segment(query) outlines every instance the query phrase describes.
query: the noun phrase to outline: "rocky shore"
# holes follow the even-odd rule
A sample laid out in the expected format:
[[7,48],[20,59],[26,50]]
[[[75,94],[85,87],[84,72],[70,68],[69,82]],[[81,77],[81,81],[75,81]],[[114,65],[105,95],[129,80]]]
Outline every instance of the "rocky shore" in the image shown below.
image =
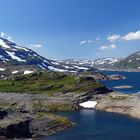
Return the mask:
[[106,93],[110,91],[107,88],[104,87],[88,92],[87,93],[83,92],[76,93],[74,92],[70,92],[65,94],[59,93],[55,93],[58,95],[54,96],[49,96],[45,94],[31,94],[21,93],[23,94],[17,93],[0,93],[0,139],[5,138],[33,138],[43,136],[47,136],[56,132],[73,126],[74,124],[67,119],[67,118],[59,116],[54,114],[58,111],[64,111],[80,109],[79,107],[79,103],[82,102],[86,101],[92,98],[92,96],[98,93]]
[[112,92],[104,87],[85,93],[72,93],[72,92],[65,94],[61,94],[57,93],[57,97],[52,97],[45,94],[31,94],[21,93],[23,94],[15,93],[0,93],[0,135],[0,139],[6,138],[10,139],[17,138],[33,138],[43,136],[47,136],[56,132],[72,126],[75,125],[66,118],[54,115],[53,113],[59,111],[65,111],[78,109],[82,108],[78,105],[81,103],[89,100],[93,101],[97,101],[97,105],[95,107],[96,110],[103,110],[103,111],[119,113],[140,119],[140,94],[124,94],[117,92]]
[[105,95],[103,94],[94,95],[94,98],[93,96],[92,100],[96,100],[98,103],[95,108],[97,110],[101,110],[109,112],[119,113],[121,114],[130,116],[136,118],[140,119],[140,95],[139,93],[135,94],[124,94],[117,92],[111,92]]
[[[11,139],[16,138],[30,138],[43,136],[47,136],[56,132],[72,126],[73,126],[73,122],[72,124],[67,118],[63,117],[61,117],[52,113],[55,109],[62,110],[67,108],[67,110],[70,109],[71,105],[70,106],[69,102],[64,101],[64,98],[59,98],[55,99],[47,96],[44,94],[28,94],[4,93],[0,93],[0,139],[7,138]],[[58,109],[54,106],[58,104],[59,104]],[[62,108],[64,104],[65,108]]]

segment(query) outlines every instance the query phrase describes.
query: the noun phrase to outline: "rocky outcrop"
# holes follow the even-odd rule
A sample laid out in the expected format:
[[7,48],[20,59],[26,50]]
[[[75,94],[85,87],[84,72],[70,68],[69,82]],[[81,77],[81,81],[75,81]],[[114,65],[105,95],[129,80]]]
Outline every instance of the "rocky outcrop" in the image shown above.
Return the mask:
[[0,139],[1,137],[10,138],[29,138],[42,136],[46,136],[56,132],[72,126],[73,125],[67,118],[52,114],[53,113],[49,111],[57,110],[58,109],[63,110],[63,108],[67,109],[66,102],[65,103],[66,98],[52,97],[48,97],[47,95],[43,94],[28,94],[4,93],[0,93],[0,105],[1,103],[0,110]]
[[118,113],[131,116],[132,117],[134,117],[140,119],[140,104],[139,99],[140,101],[140,95],[139,93],[135,94],[124,94],[117,92],[112,92],[110,93],[105,95],[101,94],[99,95],[95,95],[93,98],[94,101],[95,99],[98,103],[95,108],[95,109],[99,110],[103,110],[104,111]]
[[[110,90],[103,86],[100,88],[95,89],[97,90],[90,90],[89,92],[77,93],[73,92],[69,92],[64,94],[60,93],[56,93],[56,96],[49,96],[45,94],[29,94],[21,93],[23,94],[15,93],[0,93],[0,105],[1,103],[0,110],[0,136],[2,136],[8,138],[29,138],[42,136],[46,136],[69,127],[73,126],[73,124],[66,118],[58,116],[51,114],[55,111],[64,111],[69,110],[80,109],[79,103],[86,101],[92,98],[94,95],[99,94],[104,94],[110,92]],[[90,77],[86,77],[90,80],[94,80]]]
[[28,138],[42,136],[46,136],[51,134],[56,131],[59,131],[64,128],[72,126],[72,123],[65,118],[64,118],[47,113],[26,113],[17,112],[13,111],[12,113],[7,110],[6,109],[7,114],[4,118],[0,120],[0,136],[2,136],[6,138]]
[[108,75],[110,81],[111,80],[122,80],[126,79],[126,77],[122,75],[118,75],[114,74],[115,75]]
[[75,109],[80,109],[81,107],[80,108],[79,103],[81,103],[89,100],[95,96],[95,95],[102,94],[106,94],[110,92],[112,92],[112,90],[105,87],[100,87],[102,88],[97,88],[96,90],[90,91],[86,93],[81,94],[76,96],[75,97],[72,101],[74,105]]

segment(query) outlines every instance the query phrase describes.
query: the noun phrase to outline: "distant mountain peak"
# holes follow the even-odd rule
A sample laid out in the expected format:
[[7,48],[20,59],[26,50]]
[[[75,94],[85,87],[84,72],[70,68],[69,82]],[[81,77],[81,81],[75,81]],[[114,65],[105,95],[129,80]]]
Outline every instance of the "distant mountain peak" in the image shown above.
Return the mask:
[[47,69],[52,71],[65,72],[73,72],[84,71],[89,69],[89,67],[71,66],[68,64],[61,64],[61,63],[54,60],[47,59],[41,56],[34,51],[25,47],[20,46],[15,43],[12,42],[6,39],[2,38],[0,38],[0,64],[3,69],[3,67],[5,68],[11,66],[35,66],[40,69]]

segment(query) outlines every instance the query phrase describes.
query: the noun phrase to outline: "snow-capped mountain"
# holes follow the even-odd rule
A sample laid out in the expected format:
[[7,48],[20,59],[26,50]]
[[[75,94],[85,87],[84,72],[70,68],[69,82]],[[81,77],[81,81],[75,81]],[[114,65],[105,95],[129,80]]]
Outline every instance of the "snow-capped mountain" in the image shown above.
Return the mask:
[[32,50],[25,47],[20,46],[6,39],[2,38],[0,38],[0,71],[4,71],[7,67],[12,66],[36,66],[37,68],[44,69],[48,69],[52,71],[67,72],[76,72],[83,71],[91,69],[92,68],[86,67],[81,67],[78,65],[72,66],[68,64],[63,64],[59,62],[52,60],[47,59],[41,56]]
[[128,70],[135,70],[140,71],[140,51],[137,52],[132,54],[127,57],[121,61],[116,65],[116,69],[118,66],[118,68]]
[[76,66],[87,67],[93,67],[100,68],[109,67],[121,61],[123,59],[119,58],[110,57],[108,58],[102,58],[90,60],[85,59],[77,60],[70,59],[62,60],[54,60],[62,64],[67,65],[65,64],[69,65],[74,66],[78,65]]
[[110,57],[109,58],[105,58],[95,59],[93,63],[95,64],[93,65],[111,65],[115,63],[120,61],[121,59],[120,58]]

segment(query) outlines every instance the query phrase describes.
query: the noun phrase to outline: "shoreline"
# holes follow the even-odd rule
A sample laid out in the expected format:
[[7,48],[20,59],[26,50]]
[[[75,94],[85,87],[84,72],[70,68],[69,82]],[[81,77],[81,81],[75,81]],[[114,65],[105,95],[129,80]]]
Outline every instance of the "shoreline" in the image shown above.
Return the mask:
[[140,101],[140,95],[139,93],[133,94],[126,94],[114,91],[114,92],[109,93],[105,95],[95,95],[92,99],[92,100],[96,100],[98,103],[95,107],[96,110],[99,110],[109,112],[118,113],[124,115],[131,116],[129,117],[140,119],[140,104],[139,99]]
[[[35,127],[41,127],[42,130],[39,131],[39,133],[44,133],[44,136],[48,136],[53,134],[57,132],[73,126],[74,124],[64,117],[60,117],[55,115],[52,115],[54,110],[50,113],[49,114],[45,104],[49,102],[47,101],[53,101],[57,102],[57,105],[62,104],[62,106],[58,106],[60,110],[57,111],[73,111],[71,110],[81,109],[78,102],[76,102],[72,103],[72,99],[70,102],[69,100],[70,106],[71,107],[67,106],[65,109],[60,107],[65,106],[66,106],[68,102],[65,102],[66,98],[67,97],[58,98],[54,100],[54,98],[46,96],[47,95],[42,94],[32,95],[34,94],[29,94],[9,93],[0,93],[1,110],[6,111],[7,111],[8,106],[9,107],[8,111],[14,110],[14,112],[12,115],[17,117],[17,115],[19,119],[18,122],[15,118],[14,120],[15,122],[13,123],[13,118],[9,121],[11,121],[8,126],[6,121],[6,126],[2,126],[6,131],[11,122],[14,126],[18,126],[16,125],[21,122],[26,122],[28,117],[28,120],[38,120],[37,122],[32,121]],[[139,93],[133,94],[126,94],[114,91],[107,93],[103,92],[98,94],[95,94],[91,95],[91,93],[83,94],[78,96],[81,100],[81,103],[83,99],[86,101],[97,101],[97,104],[94,109],[97,110],[107,112],[120,113],[118,114],[124,115],[131,116],[129,117],[140,119],[140,104],[139,99],[140,101],[140,95]],[[48,119],[50,121],[51,118],[51,122],[54,125],[48,126],[46,124],[45,128],[50,132],[46,133],[43,131],[44,127],[45,126],[42,126],[42,121],[44,125]],[[75,103],[75,107],[70,109],[71,108]],[[35,136],[37,132],[33,133],[35,134],[32,138]],[[88,97],[92,97],[90,99],[86,98]],[[76,101],[77,100],[77,96],[76,97]],[[57,119],[57,123],[55,122]],[[55,109],[54,106],[53,109]]]

